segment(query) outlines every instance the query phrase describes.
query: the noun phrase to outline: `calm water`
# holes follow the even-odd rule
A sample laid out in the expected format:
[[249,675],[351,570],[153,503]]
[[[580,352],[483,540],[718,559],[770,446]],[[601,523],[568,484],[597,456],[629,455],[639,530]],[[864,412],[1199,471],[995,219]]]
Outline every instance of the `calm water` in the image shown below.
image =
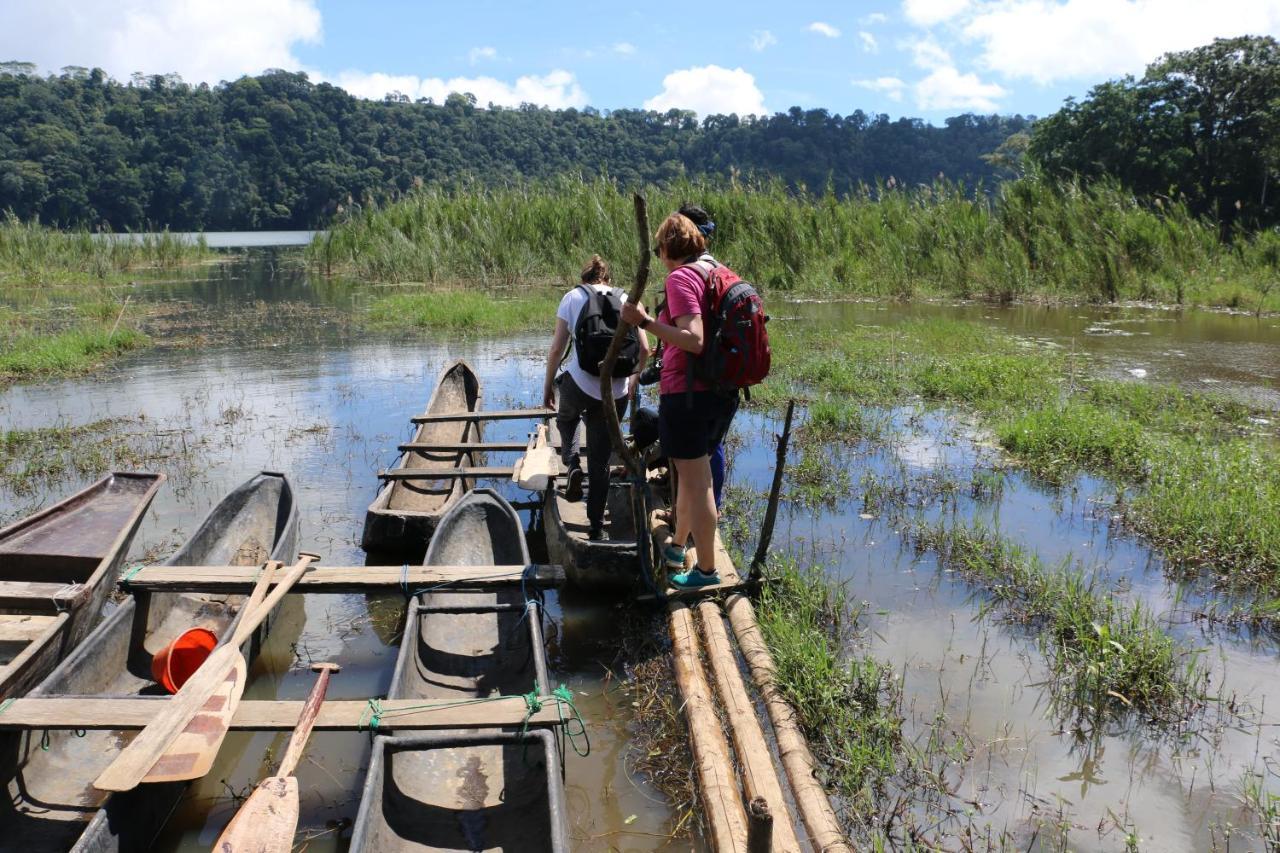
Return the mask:
[[[1126,594],[1147,601],[1185,642],[1204,649],[1216,676],[1246,709],[1241,720],[1180,743],[1159,742],[1130,727],[1083,737],[1054,723],[1042,684],[1047,670],[1034,638],[988,614],[971,587],[914,554],[889,522],[863,510],[858,483],[864,474],[896,477],[951,473],[966,483],[972,470],[999,461],[951,418],[894,411],[895,437],[887,446],[829,450],[831,467],[851,471],[851,493],[825,508],[785,504],[774,543],[817,557],[866,604],[864,643],[903,674],[908,735],[922,738],[938,715],[969,745],[966,759],[947,769],[958,795],[977,804],[975,822],[1036,847],[1035,824],[1062,814],[1074,849],[1123,850],[1118,823],[1136,828],[1146,850],[1206,850],[1226,825],[1252,826],[1239,804],[1240,782],[1250,769],[1268,778],[1280,755],[1274,693],[1276,648],[1270,639],[1211,629],[1186,615],[1196,590],[1179,590],[1164,581],[1158,556],[1111,526],[1099,507],[1110,491],[1092,480],[1060,493],[1010,473],[999,501],[959,498],[945,511],[986,517],[1050,561],[1071,555],[1121,584]],[[138,537],[135,553],[173,548],[225,492],[261,468],[289,472],[302,510],[302,545],[331,564],[361,564],[358,542],[365,508],[377,492],[376,470],[392,463],[396,444],[409,436],[407,417],[422,408],[437,372],[453,358],[467,358],[483,378],[486,407],[532,405],[541,380],[544,337],[463,342],[350,333],[326,306],[348,309],[361,297],[339,286],[313,281],[273,253],[219,271],[211,280],[142,289],[208,318],[232,317],[239,336],[211,334],[205,347],[144,351],[91,378],[9,388],[0,393],[0,424],[19,428],[144,414],[153,429],[182,431],[193,452],[157,499]],[[1264,401],[1277,400],[1280,347],[1278,320],[1132,309],[1102,310],[808,303],[778,313],[845,325],[888,324],[931,313],[974,319],[1087,353],[1104,372],[1137,380],[1172,379],[1196,388],[1214,385]],[[572,687],[589,725],[591,757],[569,759],[567,778],[573,838],[580,850],[688,849],[689,841],[666,844],[674,817],[659,793],[629,769],[633,698],[608,674],[616,667],[615,620],[608,611],[551,596],[548,638],[556,679]],[[329,688],[332,698],[361,699],[383,694],[389,683],[403,606],[399,597],[295,596],[256,667],[248,696],[301,699],[313,684],[310,661],[333,660],[344,666]],[[317,734],[299,771],[308,850],[343,849],[355,816],[368,734]],[[228,793],[246,790],[270,769],[286,735],[246,734],[230,738],[217,767],[190,795],[157,849],[207,850],[234,809]],[[771,473],[773,423],[757,415],[739,417],[731,482],[764,489]],[[523,438],[521,424],[497,423],[485,431],[491,440]],[[36,500],[0,494],[0,515]],[[1258,849],[1256,837],[1235,831],[1231,849]],[[51,500],[81,484],[66,482],[38,500]],[[504,482],[510,498],[528,498]],[[244,323],[244,305],[259,306]]]

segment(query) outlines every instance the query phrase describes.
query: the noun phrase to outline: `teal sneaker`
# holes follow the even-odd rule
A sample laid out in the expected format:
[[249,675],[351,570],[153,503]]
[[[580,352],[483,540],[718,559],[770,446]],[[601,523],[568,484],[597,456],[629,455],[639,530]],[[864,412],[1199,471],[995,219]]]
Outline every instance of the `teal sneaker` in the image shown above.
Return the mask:
[[662,556],[665,564],[668,568],[683,570],[685,565],[686,548],[672,544],[669,544],[664,547]]
[[670,584],[675,587],[686,589],[692,589],[721,584],[721,579],[717,572],[708,573],[696,568],[691,570],[672,575],[670,579]]

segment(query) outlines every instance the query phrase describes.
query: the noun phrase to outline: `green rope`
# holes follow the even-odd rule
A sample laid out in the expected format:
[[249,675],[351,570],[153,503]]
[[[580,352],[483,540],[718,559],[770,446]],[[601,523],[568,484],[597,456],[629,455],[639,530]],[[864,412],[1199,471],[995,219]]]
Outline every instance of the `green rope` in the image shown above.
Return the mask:
[[16,697],[12,697],[4,700],[0,704],[0,714],[4,713],[16,700]]
[[118,584],[126,591],[130,591],[130,581],[145,567],[146,563],[138,563],[126,571],[121,577]]
[[[552,695],[557,699],[557,709],[561,725],[566,738],[579,757],[587,757],[590,753],[590,745],[584,721],[573,700],[572,692],[562,683],[554,690]],[[567,705],[572,715],[566,719],[563,708]],[[579,738],[582,739],[583,746],[579,748]]]

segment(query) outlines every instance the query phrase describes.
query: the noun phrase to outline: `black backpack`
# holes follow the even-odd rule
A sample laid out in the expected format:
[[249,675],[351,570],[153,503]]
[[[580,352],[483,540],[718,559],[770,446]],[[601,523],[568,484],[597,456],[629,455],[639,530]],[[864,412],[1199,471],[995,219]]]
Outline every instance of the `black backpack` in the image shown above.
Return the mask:
[[[595,287],[585,284],[580,286],[587,292],[587,301],[579,313],[575,324],[573,341],[578,365],[590,375],[599,376],[599,365],[603,361],[620,322],[623,292],[616,288],[610,288],[607,294],[601,294]],[[639,363],[640,347],[637,331],[632,327],[625,338],[612,371],[612,378],[626,377],[635,372]]]

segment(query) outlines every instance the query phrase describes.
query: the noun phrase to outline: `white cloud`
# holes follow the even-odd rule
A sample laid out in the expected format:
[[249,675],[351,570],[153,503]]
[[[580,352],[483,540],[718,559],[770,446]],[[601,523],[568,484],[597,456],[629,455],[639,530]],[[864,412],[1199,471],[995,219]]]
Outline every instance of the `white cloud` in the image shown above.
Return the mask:
[[468,54],[470,64],[475,65],[482,61],[489,61],[496,60],[498,55],[497,50],[489,45],[484,47],[479,47],[471,48]]
[[950,54],[937,41],[931,34],[923,38],[907,43],[906,47],[911,51],[914,65],[927,70],[933,70],[954,65]]
[[841,33],[839,29],[827,23],[820,21],[815,21],[807,26],[808,31],[821,35],[828,38],[838,38]]
[[879,47],[877,40],[872,33],[865,31],[859,31],[858,34],[862,44],[863,50],[868,53],[878,53]]
[[192,0],[124,0],[111,6],[67,0],[4,0],[0,33],[0,57],[34,62],[42,71],[51,72],[67,65],[99,66],[118,79],[126,79],[135,71],[153,74],[176,72],[189,82],[217,82],[273,68],[299,69],[303,65],[293,52],[295,44],[320,42],[322,31],[321,16],[313,0],[221,0],[217,4]]
[[1007,0],[978,7],[965,24],[963,34],[981,43],[981,65],[1012,78],[1027,78],[1042,84],[1068,79],[1095,80],[1100,78],[1138,72],[1165,52],[1184,50],[1210,42],[1213,38],[1251,34],[1280,34],[1280,0],[1045,0]]
[[543,76],[529,75],[520,77],[512,84],[487,76],[471,78],[420,78],[414,75],[391,75],[350,70],[340,73],[332,82],[353,94],[366,98],[379,99],[389,92],[397,91],[414,99],[426,97],[442,103],[450,93],[472,93],[481,107],[491,103],[502,106],[515,106],[528,103],[555,108],[582,107],[588,103],[588,98],[571,72],[555,70]]
[[628,56],[633,55],[637,52],[637,48],[632,44],[626,41],[615,43],[612,47],[613,52],[619,55]]
[[753,51],[760,52],[777,43],[777,39],[772,32],[766,29],[756,31],[752,34],[750,44]]
[[739,115],[761,115],[766,113],[762,93],[756,85],[753,75],[741,68],[731,70],[714,65],[674,71],[663,79],[663,92],[643,102],[646,109],[664,111],[674,108],[692,110],[702,115],[735,113]]
[[[922,26],[930,26],[951,19],[963,12],[970,6],[971,0],[903,0],[903,10],[907,19],[913,23]],[[1100,2],[1118,2],[1118,0],[1100,0]]]
[[996,83],[983,83],[974,73],[962,74],[950,65],[936,68],[926,77],[914,85],[914,93],[917,106],[923,110],[963,109],[984,112],[994,112],[998,110],[996,99],[1003,98],[1009,92]]
[[892,101],[899,102],[903,99],[903,92],[906,87],[906,83],[897,77],[880,77],[873,79],[856,79],[851,82],[856,87],[883,94]]
[[865,26],[869,26],[883,24],[888,21],[888,17],[885,13],[875,12],[863,16],[858,22]]

